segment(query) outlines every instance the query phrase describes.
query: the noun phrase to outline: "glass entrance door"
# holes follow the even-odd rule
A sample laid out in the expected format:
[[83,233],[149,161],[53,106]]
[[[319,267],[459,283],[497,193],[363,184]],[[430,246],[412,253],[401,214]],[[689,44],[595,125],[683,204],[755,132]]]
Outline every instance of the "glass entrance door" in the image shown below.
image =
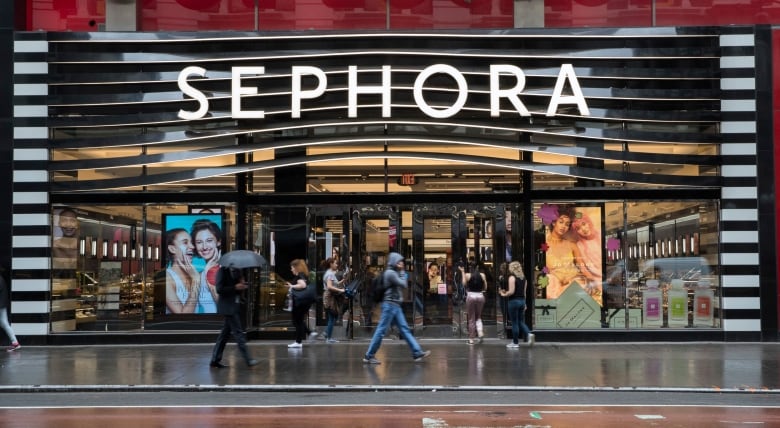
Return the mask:
[[[368,291],[372,279],[386,269],[388,252],[400,252],[406,259],[410,283],[404,295],[403,311],[416,336],[432,338],[466,338],[468,334],[466,302],[452,298],[460,281],[456,264],[461,260],[466,266],[478,265],[489,283],[482,315],[485,337],[501,337],[506,326],[497,293],[500,265],[511,256],[511,243],[520,245],[520,230],[511,230],[511,224],[517,224],[517,206],[478,204],[422,204],[403,206],[369,205],[341,206],[274,207],[253,212],[251,233],[255,250],[269,260],[270,268],[263,270],[263,277],[253,279],[259,288],[252,301],[255,310],[249,316],[249,325],[265,330],[290,328],[289,313],[284,311],[287,265],[292,258],[306,257],[320,298],[322,294],[322,275],[326,269],[321,262],[338,253],[346,284],[356,288],[357,292],[333,331],[334,338],[338,340],[370,337],[379,319],[380,307],[374,304]],[[322,304],[319,299],[311,314],[310,326],[322,332],[328,322]]]
[[499,266],[506,261],[507,235],[509,221],[505,205],[425,205],[413,207],[412,234],[413,240],[414,277],[422,290],[421,316],[415,317],[415,329],[426,337],[449,338],[468,338],[468,316],[463,287],[459,290],[461,274],[457,267],[460,262],[468,272],[476,266],[485,274],[488,284],[482,315],[485,336],[497,337],[503,334],[505,322],[497,297],[497,288],[499,280]]

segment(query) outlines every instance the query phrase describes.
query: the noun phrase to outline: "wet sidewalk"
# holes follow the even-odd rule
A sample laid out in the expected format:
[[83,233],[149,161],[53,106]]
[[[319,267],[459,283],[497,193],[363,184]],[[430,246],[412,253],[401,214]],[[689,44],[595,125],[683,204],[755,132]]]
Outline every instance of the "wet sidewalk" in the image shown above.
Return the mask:
[[329,344],[316,340],[305,343],[303,349],[288,349],[286,341],[254,341],[249,344],[251,352],[261,363],[253,368],[246,367],[233,343],[227,346],[223,363],[230,365],[222,369],[208,367],[212,344],[48,346],[27,346],[15,352],[3,352],[0,356],[0,392],[144,390],[246,390],[250,391],[351,390],[616,390],[668,390],[702,392],[764,392],[780,394],[780,343],[537,343],[533,348],[507,349],[505,340],[489,339],[478,345],[468,345],[462,340],[420,340],[422,347],[433,354],[423,362],[414,362],[405,341],[385,339],[377,357],[383,363],[375,366],[363,364],[362,357],[368,345],[367,339]]

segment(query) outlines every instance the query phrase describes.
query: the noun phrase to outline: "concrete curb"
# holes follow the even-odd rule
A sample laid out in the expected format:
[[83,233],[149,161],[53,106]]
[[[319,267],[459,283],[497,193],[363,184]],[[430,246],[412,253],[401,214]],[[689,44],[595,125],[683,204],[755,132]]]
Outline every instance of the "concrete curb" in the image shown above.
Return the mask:
[[780,395],[780,389],[760,388],[706,388],[684,387],[557,387],[529,386],[485,386],[407,385],[2,385],[0,389],[0,393],[48,393],[71,392],[213,392],[217,391],[234,392],[387,392],[395,391],[442,392],[469,392],[473,391],[490,392],[507,392],[511,391],[522,392],[540,391],[549,392],[626,392],[703,393],[726,394],[759,394]]

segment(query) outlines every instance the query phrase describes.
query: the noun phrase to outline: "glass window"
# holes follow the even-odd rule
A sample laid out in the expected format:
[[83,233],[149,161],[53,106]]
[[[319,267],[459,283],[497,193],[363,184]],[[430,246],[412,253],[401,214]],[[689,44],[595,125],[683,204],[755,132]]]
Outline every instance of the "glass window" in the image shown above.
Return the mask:
[[160,265],[160,231],[157,225],[149,223],[144,231],[140,206],[60,206],[54,208],[52,214],[52,321],[51,328],[53,332],[76,331],[107,331],[140,329],[145,316],[153,312],[152,274]]
[[545,12],[545,27],[649,27],[653,25],[652,18],[652,0],[634,0],[630,1],[624,0],[544,0]]
[[390,29],[434,28],[441,29],[468,28],[512,28],[514,24],[514,2],[510,0],[390,0]]
[[105,23],[105,0],[28,0],[30,5],[31,23],[29,30],[38,31],[98,31],[100,26]]
[[[52,332],[85,331],[218,329],[221,322],[215,314],[214,267],[222,253],[232,249],[235,234],[232,207],[225,205],[152,205],[148,206],[114,205],[56,206],[52,212]],[[191,276],[184,271],[169,273],[178,254],[191,265]],[[188,309],[184,304],[174,307],[175,300],[197,295]]]
[[550,201],[534,204],[534,232],[536,273],[535,329],[654,328],[720,328],[720,291],[717,268],[718,260],[717,202],[711,201],[679,201],[576,203]]
[[386,29],[386,9],[385,2],[380,0],[261,0],[258,16],[260,30],[343,30],[366,29]]
[[780,5],[776,2],[769,1],[741,0],[720,1],[710,0],[661,0],[656,2],[656,26],[667,26],[684,25],[688,26],[703,25],[761,24],[776,23],[780,21]]
[[144,1],[138,0],[141,5],[140,31],[202,31],[217,30],[250,31],[255,29],[255,11],[254,0],[160,0]]

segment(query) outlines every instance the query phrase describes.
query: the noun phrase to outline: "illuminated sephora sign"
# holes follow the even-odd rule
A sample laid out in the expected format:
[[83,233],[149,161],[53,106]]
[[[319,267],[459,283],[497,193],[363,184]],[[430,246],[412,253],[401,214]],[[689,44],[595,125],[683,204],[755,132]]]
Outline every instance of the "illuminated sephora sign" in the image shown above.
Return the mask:
[[[413,89],[414,100],[420,111],[429,117],[441,119],[455,116],[468,102],[468,84],[463,74],[455,67],[445,64],[434,64],[422,70],[415,78]],[[520,116],[531,116],[521,99],[525,86],[525,74],[521,68],[507,64],[492,64],[489,68],[490,117],[500,117],[500,102],[502,98],[508,100]],[[300,118],[303,106],[307,103],[316,104],[316,99],[325,93],[328,83],[326,74],[321,68],[310,66],[292,66],[291,71],[292,81],[290,107],[292,118]],[[391,103],[391,66],[386,65],[381,68],[381,84],[376,86],[358,85],[358,66],[348,66],[348,118],[358,118],[358,95],[372,94],[381,96],[382,117],[392,118]],[[583,117],[591,115],[572,64],[562,64],[548,106],[546,116],[555,116],[560,106],[567,105],[576,106]],[[264,110],[246,110],[242,108],[241,97],[259,94],[259,87],[245,85],[244,79],[265,74],[265,66],[243,66],[231,68],[231,114],[234,119],[264,119]],[[178,117],[185,120],[201,119],[209,112],[209,100],[204,93],[190,85],[189,79],[195,75],[201,80],[206,77],[207,69],[189,65],[178,74],[178,86],[182,93],[197,101],[199,108],[193,111],[179,110]],[[432,106],[425,100],[424,91],[427,80],[436,75],[445,75],[454,80],[457,91],[457,99],[449,106]],[[316,80],[316,86],[312,89],[301,89],[304,78]],[[501,87],[498,81],[514,77],[514,87]],[[571,95],[562,94],[567,86]]]

